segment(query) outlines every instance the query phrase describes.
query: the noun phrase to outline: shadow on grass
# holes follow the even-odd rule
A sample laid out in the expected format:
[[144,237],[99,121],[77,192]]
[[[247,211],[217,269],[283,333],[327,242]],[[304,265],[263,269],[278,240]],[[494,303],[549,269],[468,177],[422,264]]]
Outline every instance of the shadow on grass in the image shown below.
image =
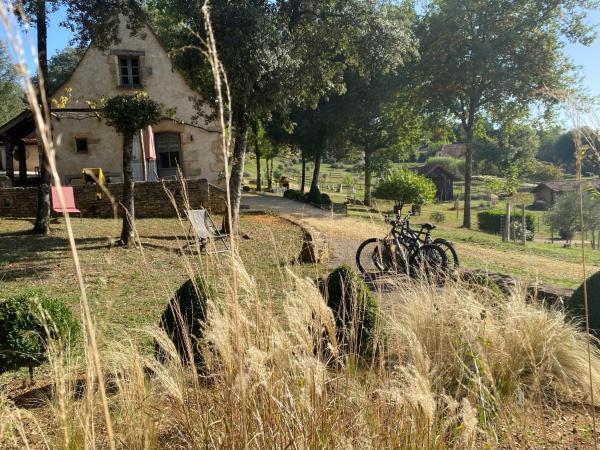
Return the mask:
[[[0,233],[0,261],[11,263],[24,262],[30,262],[32,265],[41,263],[53,259],[63,259],[70,258],[69,249],[69,243],[67,237],[33,235],[27,231],[17,231],[19,232]],[[77,245],[79,251],[86,251],[109,247],[109,241],[104,237],[93,237],[91,238],[80,238],[76,239]]]
[[[9,398],[11,399],[18,408],[27,409],[29,410],[47,407],[55,399],[56,395],[55,385],[51,382],[48,382],[41,386],[32,388],[26,391]],[[77,401],[82,399],[85,393],[86,385],[86,378],[81,377],[68,381],[71,391],[70,396]],[[115,395],[118,391],[118,386],[116,381],[113,376],[105,376],[105,385],[107,395]],[[97,384],[94,382],[94,390],[97,390]]]
[[40,267],[34,268],[28,267],[24,267],[20,268],[6,270],[1,268],[0,269],[0,282],[7,282],[16,281],[20,279],[27,278],[35,278],[37,279],[46,277],[49,270],[47,267]]

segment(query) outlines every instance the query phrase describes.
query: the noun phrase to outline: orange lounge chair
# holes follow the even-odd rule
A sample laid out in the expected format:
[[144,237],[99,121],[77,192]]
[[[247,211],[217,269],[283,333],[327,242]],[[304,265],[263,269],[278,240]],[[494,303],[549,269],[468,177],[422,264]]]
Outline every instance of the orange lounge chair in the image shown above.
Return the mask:
[[[71,186],[61,187],[63,196],[65,203],[65,207],[66,211],[70,214],[79,214],[80,218],[82,218],[82,214],[80,210],[76,208],[75,203],[73,188]],[[63,210],[60,204],[57,187],[53,186],[51,188],[51,196],[52,212],[56,214],[62,214]]]

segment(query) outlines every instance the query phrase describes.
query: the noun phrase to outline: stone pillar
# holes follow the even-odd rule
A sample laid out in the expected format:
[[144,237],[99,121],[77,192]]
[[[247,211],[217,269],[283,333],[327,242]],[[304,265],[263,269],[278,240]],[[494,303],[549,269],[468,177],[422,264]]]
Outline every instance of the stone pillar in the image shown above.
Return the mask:
[[17,144],[18,148],[18,152],[17,152],[19,164],[19,183],[24,187],[27,183],[27,174],[26,153],[25,144],[22,139]]
[[13,158],[12,147],[13,145],[10,136],[6,135],[5,138],[5,153],[6,169],[6,173],[9,179],[14,183],[14,171]]

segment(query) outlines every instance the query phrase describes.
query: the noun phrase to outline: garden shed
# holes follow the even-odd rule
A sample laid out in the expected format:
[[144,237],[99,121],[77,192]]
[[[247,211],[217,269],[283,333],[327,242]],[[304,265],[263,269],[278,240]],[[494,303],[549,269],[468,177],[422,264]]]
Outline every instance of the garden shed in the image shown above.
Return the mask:
[[427,164],[423,166],[412,169],[417,173],[432,180],[436,187],[436,199],[439,201],[450,201],[454,199],[454,192],[453,185],[454,181],[460,180],[460,177],[449,171],[442,166],[437,164]]
[[[534,201],[544,201],[548,207],[552,207],[559,196],[565,192],[574,191],[578,189],[579,185],[579,181],[575,180],[565,180],[563,181],[555,181],[543,182],[537,185],[532,191],[534,195]],[[600,189],[600,179],[592,179],[588,180],[582,180],[584,189],[592,188],[598,190]]]

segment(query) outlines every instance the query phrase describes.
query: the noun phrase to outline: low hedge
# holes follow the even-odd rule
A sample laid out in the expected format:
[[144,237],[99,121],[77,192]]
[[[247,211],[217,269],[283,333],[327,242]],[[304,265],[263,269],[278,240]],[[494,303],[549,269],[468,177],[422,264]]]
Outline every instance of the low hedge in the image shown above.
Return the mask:
[[[499,210],[485,210],[487,211],[482,211],[477,214],[478,220],[479,230],[482,231],[495,234],[500,234],[502,231],[502,226],[505,215],[505,211]],[[534,234],[535,231],[535,215],[526,213],[525,217],[527,230]],[[522,220],[522,213],[516,213],[511,215],[511,222],[520,221]]]
[[[309,193],[302,193],[301,191],[293,189],[288,189],[284,192],[283,197],[285,198],[306,203],[309,202]],[[323,193],[319,193],[318,198],[321,201],[317,204],[330,205],[332,202],[328,194]]]

